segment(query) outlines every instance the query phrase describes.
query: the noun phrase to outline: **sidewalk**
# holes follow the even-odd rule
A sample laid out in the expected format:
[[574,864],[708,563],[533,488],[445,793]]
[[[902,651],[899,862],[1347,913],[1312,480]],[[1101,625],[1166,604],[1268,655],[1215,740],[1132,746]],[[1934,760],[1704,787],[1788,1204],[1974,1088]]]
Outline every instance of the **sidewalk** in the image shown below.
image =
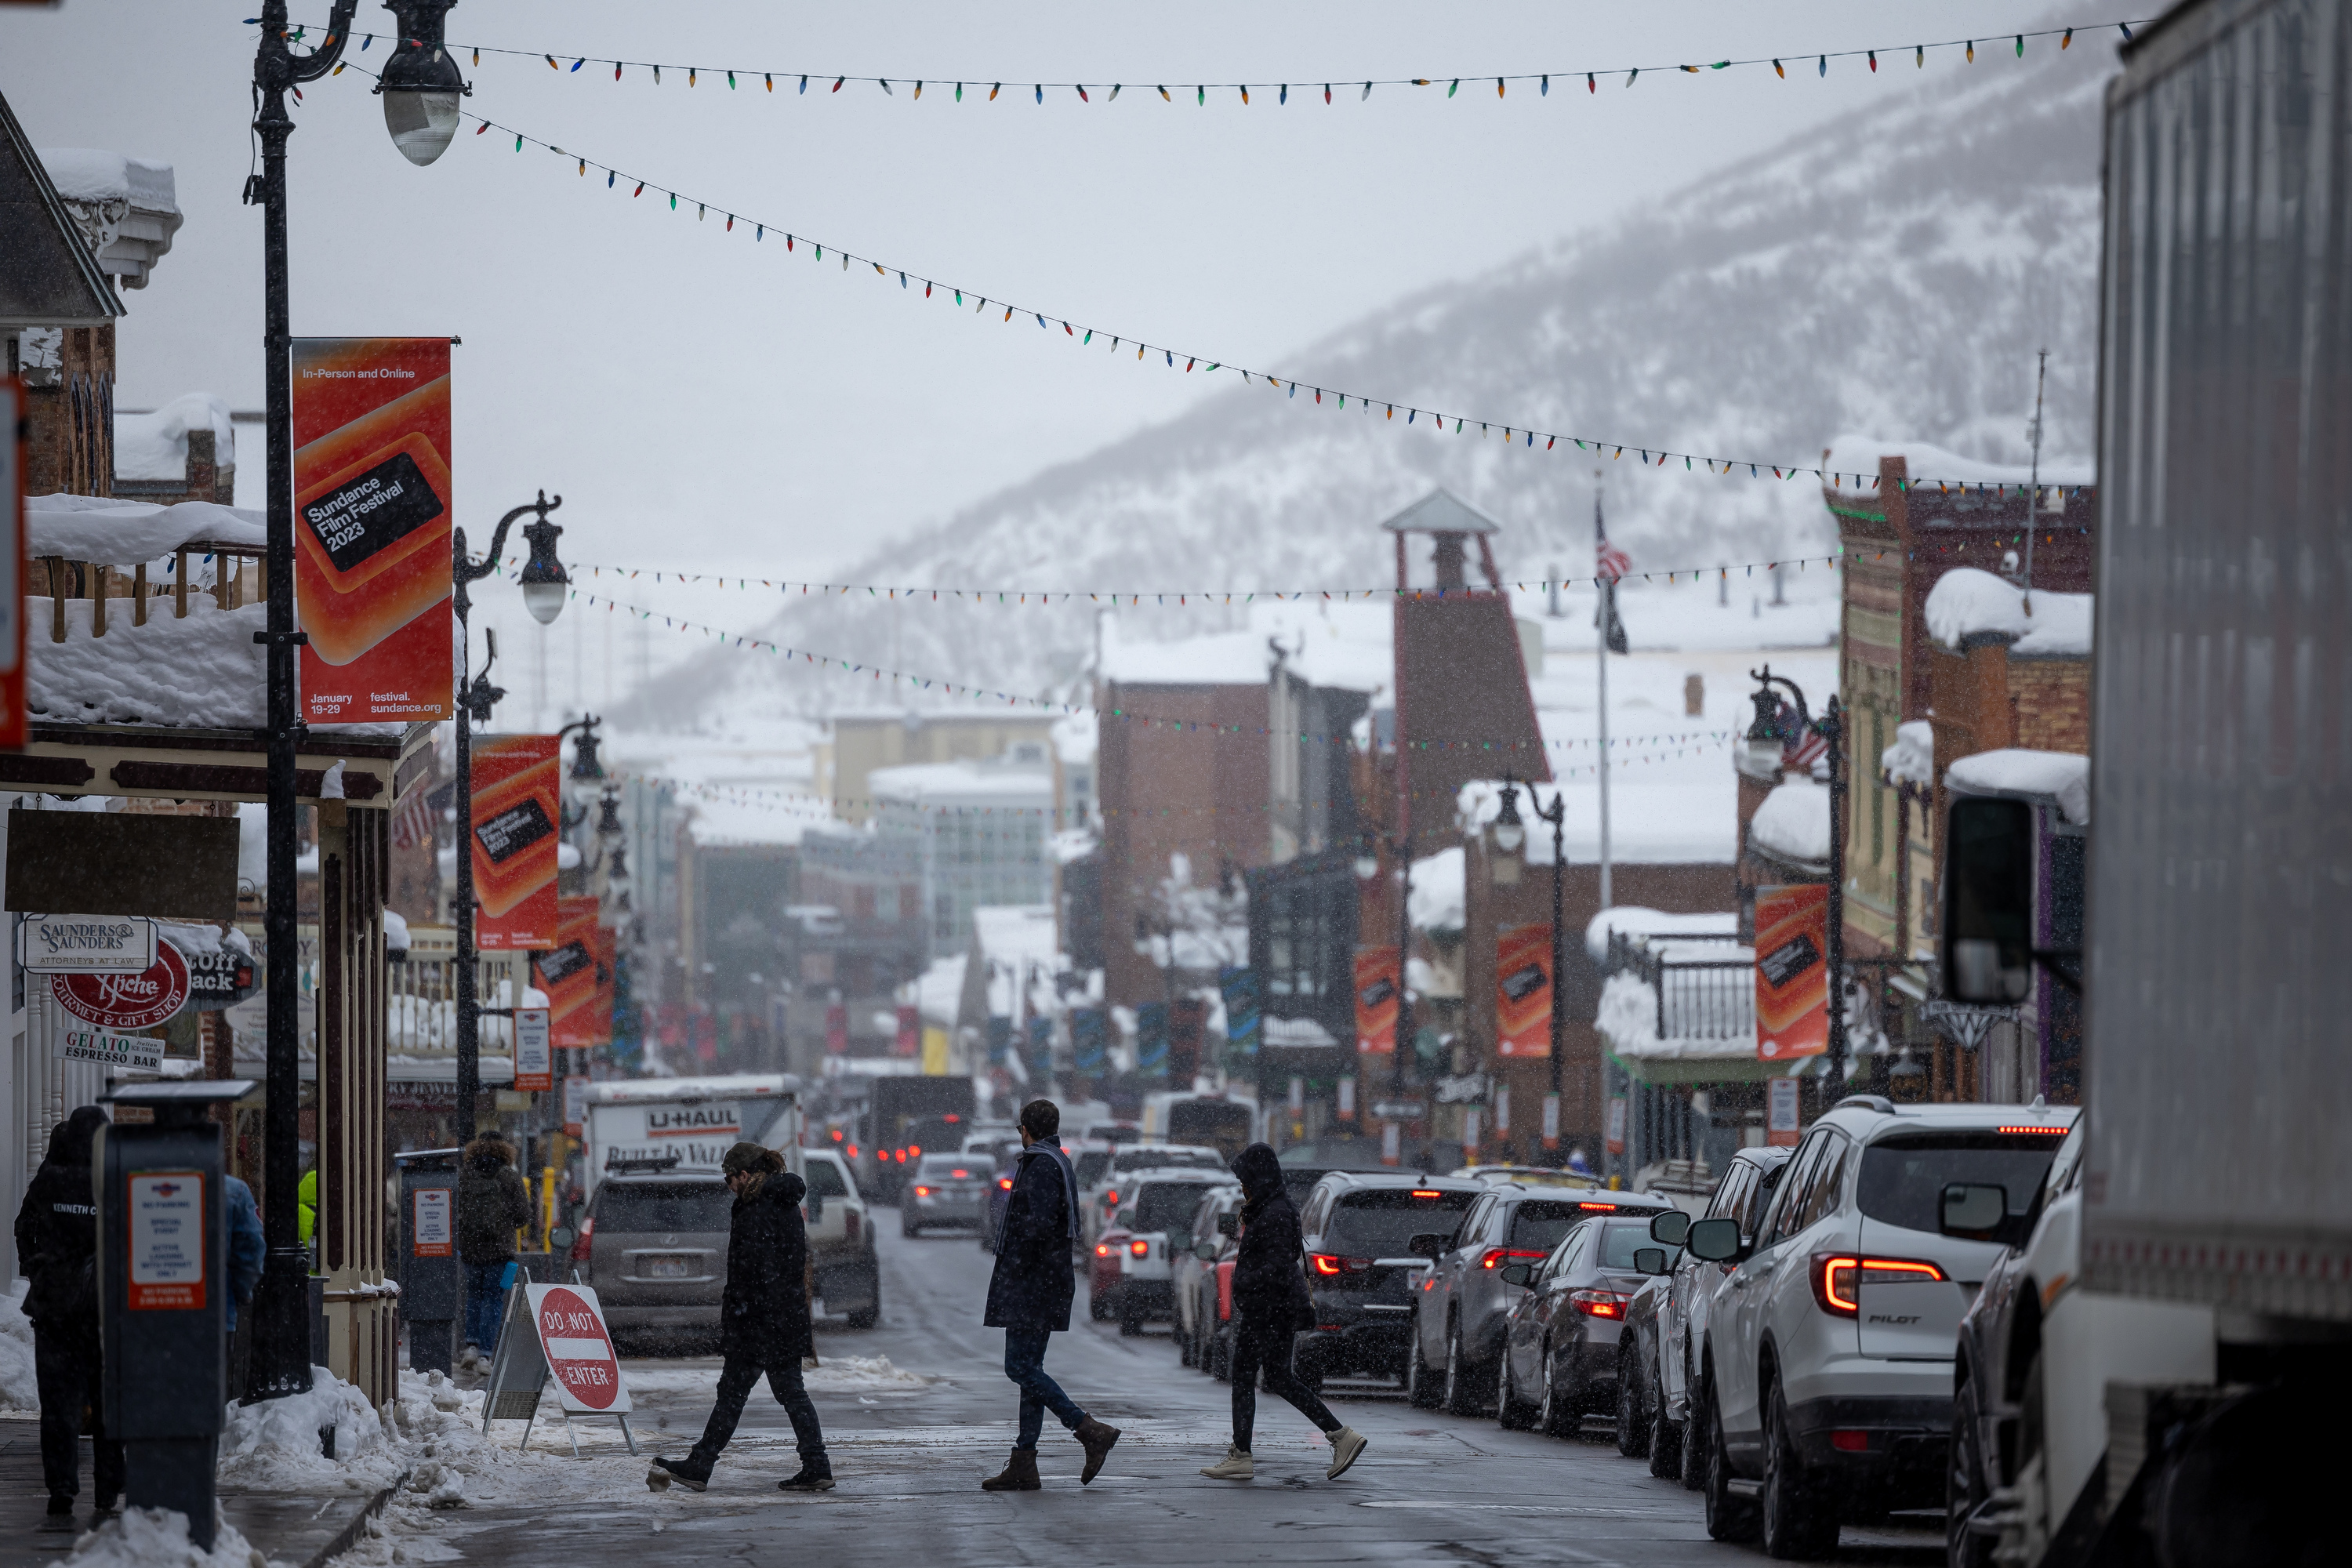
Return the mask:
[[[388,1494],[339,1493],[324,1497],[223,1489],[221,1499],[225,1518],[273,1563],[293,1568],[315,1568],[358,1539],[368,1515],[381,1507]],[[79,1494],[71,1520],[50,1521],[46,1515],[47,1493],[41,1474],[37,1424],[28,1419],[0,1420],[0,1568],[40,1568],[69,1554],[78,1537],[92,1526],[89,1441],[83,1439]]]

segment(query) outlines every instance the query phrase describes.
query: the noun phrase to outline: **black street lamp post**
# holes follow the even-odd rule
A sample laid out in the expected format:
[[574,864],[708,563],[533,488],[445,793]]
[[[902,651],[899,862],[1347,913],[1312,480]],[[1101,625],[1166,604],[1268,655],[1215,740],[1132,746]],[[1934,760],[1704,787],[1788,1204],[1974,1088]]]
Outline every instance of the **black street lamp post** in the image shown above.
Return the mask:
[[1810,730],[1825,742],[1830,804],[1828,889],[1825,919],[1825,959],[1828,979],[1828,1043],[1835,1089],[1843,1091],[1850,1048],[1846,1023],[1843,897],[1844,879],[1844,774],[1843,710],[1834,691],[1818,720],[1810,715],[1803,691],[1788,677],[1772,675],[1768,665],[1750,674],[1760,687],[1755,697],[1759,719],[1750,734],[1764,727],[1770,688],[1784,688],[1795,703],[1799,736]]
[[[488,637],[486,667],[467,685],[465,668],[458,671],[461,694],[456,719],[454,799],[461,832],[455,858],[457,883],[451,909],[456,935],[457,1096],[461,1118],[479,1120],[479,1020],[486,1011],[478,1004],[476,941],[476,903],[472,862],[470,749],[472,725],[488,723],[492,708],[506,693],[489,682],[488,671],[496,658],[495,635]],[[554,621],[568,594],[568,578],[554,548],[562,528],[549,521],[547,514],[562,505],[562,496],[550,499],[542,489],[535,501],[509,510],[497,525],[487,554],[479,563],[469,558],[463,527],[452,529],[454,599],[463,659],[469,661],[469,585],[497,571],[511,525],[527,512],[537,515],[523,530],[531,552],[520,575],[526,609],[542,625]],[[488,1010],[508,1015],[511,1008]]]
[[[1560,1142],[1559,1127],[1563,1089],[1564,1015],[1560,988],[1564,964],[1564,798],[1557,788],[1549,808],[1537,805],[1532,784],[1528,797],[1537,819],[1552,826],[1554,843],[1550,883],[1551,907],[1551,1005],[1549,1009],[1548,1050],[1549,1090],[1545,1111],[1544,1147],[1556,1151]],[[1502,804],[1495,826],[1496,845],[1515,861],[1509,881],[1517,881],[1516,858],[1525,843],[1526,828],[1517,808],[1518,784],[1507,774],[1502,792]]]
[[[299,1180],[296,839],[298,747],[304,728],[299,714],[296,649],[307,639],[296,627],[286,153],[293,126],[286,94],[332,71],[342,55],[358,0],[335,0],[320,48],[297,56],[286,0],[263,0],[253,83],[262,167],[247,181],[245,201],[264,208],[268,587],[266,630],[256,637],[266,647],[266,1027],[264,1188],[265,1267],[252,1306],[254,1346],[247,1394],[271,1399],[310,1388],[307,1252],[299,1243],[294,1194]],[[452,0],[403,0],[392,5],[402,31],[379,81],[394,141],[413,163],[428,163],[446,146],[457,123],[457,100],[467,89],[442,43],[442,19]]]

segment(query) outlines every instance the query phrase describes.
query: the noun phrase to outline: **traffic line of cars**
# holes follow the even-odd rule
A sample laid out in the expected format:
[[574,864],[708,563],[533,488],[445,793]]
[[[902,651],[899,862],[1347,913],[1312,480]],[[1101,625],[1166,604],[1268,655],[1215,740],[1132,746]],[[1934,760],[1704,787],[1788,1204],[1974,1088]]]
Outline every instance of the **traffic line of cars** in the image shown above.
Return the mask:
[[[1895,1103],[1853,1094],[1822,1115],[1797,1147],[1740,1149],[1696,1219],[1663,1198],[1579,1184],[1554,1173],[1467,1171],[1444,1177],[1404,1172],[1295,1171],[1314,1325],[1298,1332],[1295,1360],[1302,1379],[1392,1379],[1412,1404],[1568,1436],[1596,1417],[1613,1421],[1620,1451],[1704,1494],[1708,1533],[1719,1541],[1759,1541],[1773,1558],[1827,1557],[1844,1525],[1879,1522],[1895,1510],[1943,1510],[1953,1568],[1988,1563],[2006,1495],[1999,1484],[2031,1443],[2015,1394],[1990,1376],[2021,1300],[2009,1282],[2044,1209],[2072,1192],[2080,1142],[2071,1107]],[[1200,1169],[1137,1171],[1089,1252],[1097,1317],[1171,1320],[1182,1363],[1223,1378],[1231,1374],[1231,1272],[1241,1194],[1232,1178]]]

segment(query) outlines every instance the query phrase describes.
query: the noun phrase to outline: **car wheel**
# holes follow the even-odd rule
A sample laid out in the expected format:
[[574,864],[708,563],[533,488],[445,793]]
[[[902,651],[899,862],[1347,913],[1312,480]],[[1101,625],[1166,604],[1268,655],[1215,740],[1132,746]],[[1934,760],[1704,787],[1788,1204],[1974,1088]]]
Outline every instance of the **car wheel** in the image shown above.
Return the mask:
[[1475,1392],[1475,1381],[1462,1340],[1458,1320],[1449,1321],[1443,1404],[1446,1411],[1456,1415],[1475,1416],[1484,1414],[1483,1406]]
[[1423,1334],[1416,1316],[1411,1327],[1406,1379],[1406,1392],[1409,1403],[1417,1408],[1433,1408],[1439,1404],[1440,1384],[1432,1369],[1428,1367],[1423,1349]]
[[1759,1527],[1755,1501],[1734,1494],[1729,1489],[1732,1474],[1723,1435],[1720,1415],[1711,1395],[1706,1404],[1707,1434],[1704,1487],[1706,1529],[1710,1538],[1719,1542],[1744,1542],[1755,1540]]
[[1707,1479],[1714,1428],[1709,1388],[1693,1373],[1686,1372],[1688,1414],[1683,1431],[1683,1463],[1680,1482],[1685,1490],[1702,1490]]
[[1826,1557],[1835,1550],[1839,1531],[1837,1513],[1827,1496],[1826,1478],[1809,1474],[1790,1431],[1786,1401],[1777,1383],[1769,1390],[1766,1407],[1765,1470],[1761,1491],[1761,1531],[1766,1555],[1779,1559],[1813,1560]]
[[1652,1475],[1664,1479],[1678,1479],[1684,1471],[1685,1429],[1669,1420],[1662,1378],[1647,1379],[1646,1397],[1649,1430],[1649,1468]]
[[1118,1304],[1118,1312],[1119,1332],[1122,1337],[1139,1337],[1143,1333],[1144,1319],[1140,1309],[1123,1300]]
[[903,1238],[915,1238],[920,1236],[922,1227],[902,1215],[901,1232]]
[[1979,1409],[1975,1381],[1962,1381],[1955,1397],[1948,1454],[1946,1518],[1948,1568],[1990,1568],[1994,1542],[1992,1536],[1969,1531],[1967,1524],[1990,1493],[1979,1439]]
[[1638,1380],[1638,1356],[1631,1345],[1621,1346],[1616,1380],[1616,1402],[1617,1446],[1621,1454],[1630,1458],[1647,1458],[1650,1451],[1651,1435],[1648,1403]]
[[871,1299],[867,1306],[851,1310],[845,1314],[846,1325],[853,1330],[871,1330],[877,1326],[880,1314],[878,1277],[873,1286]]
[[1517,1398],[1511,1376],[1509,1350],[1507,1343],[1497,1360],[1496,1394],[1495,1402],[1496,1415],[1499,1425],[1507,1430],[1528,1430],[1533,1424],[1536,1413],[1534,1406],[1523,1403]]
[[1560,1368],[1548,1345],[1540,1363],[1543,1378],[1543,1387],[1538,1409],[1538,1426],[1546,1435],[1557,1437],[1574,1436],[1580,1430],[1581,1423],[1578,1402],[1559,1389]]

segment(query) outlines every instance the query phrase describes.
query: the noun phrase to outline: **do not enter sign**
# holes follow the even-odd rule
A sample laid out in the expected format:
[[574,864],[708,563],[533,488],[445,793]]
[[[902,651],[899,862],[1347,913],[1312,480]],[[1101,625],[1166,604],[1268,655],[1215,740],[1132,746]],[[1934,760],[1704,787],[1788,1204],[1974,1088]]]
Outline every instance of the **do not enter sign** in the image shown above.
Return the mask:
[[603,1414],[623,1413],[632,1408],[621,1380],[615,1351],[593,1290],[585,1287],[534,1284],[527,1287],[535,1331],[565,1409]]

